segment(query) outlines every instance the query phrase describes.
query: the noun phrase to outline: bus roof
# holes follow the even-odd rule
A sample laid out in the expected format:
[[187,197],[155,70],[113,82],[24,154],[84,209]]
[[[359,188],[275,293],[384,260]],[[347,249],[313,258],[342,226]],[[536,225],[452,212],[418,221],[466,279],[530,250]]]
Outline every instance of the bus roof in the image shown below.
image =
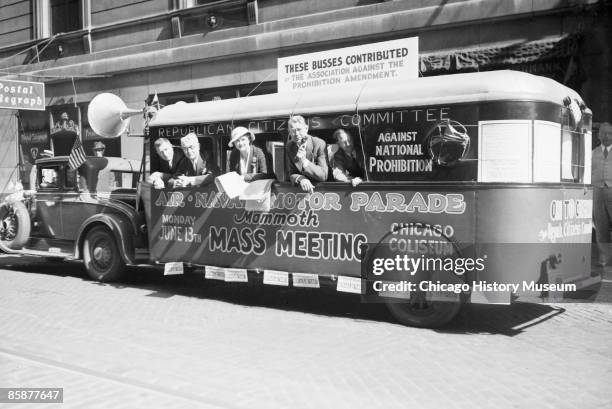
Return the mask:
[[517,100],[551,102],[562,106],[564,97],[570,96],[574,100],[583,101],[575,91],[551,79],[517,71],[504,70],[425,77],[399,82],[372,82],[350,86],[254,96],[241,98],[195,103],[180,102],[161,108],[149,126],[159,126],[251,120],[275,117],[287,117],[293,114],[305,116],[338,112],[351,112],[375,109],[387,109],[499,100]]

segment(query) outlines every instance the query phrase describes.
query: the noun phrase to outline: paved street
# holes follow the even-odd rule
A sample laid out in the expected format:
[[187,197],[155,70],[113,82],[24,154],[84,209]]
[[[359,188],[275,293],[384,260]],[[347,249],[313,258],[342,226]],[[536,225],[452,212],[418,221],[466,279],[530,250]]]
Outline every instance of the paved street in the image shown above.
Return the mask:
[[[126,284],[101,284],[87,280],[80,263],[50,263],[44,260],[0,255],[0,387],[64,387],[64,404],[50,404],[43,407],[106,408],[460,408],[608,408],[612,407],[612,274],[606,274],[598,302],[549,305],[468,306],[452,325],[442,330],[415,329],[396,324],[381,305],[361,305],[358,297],[326,291],[293,290],[268,287],[251,288],[205,280],[199,275],[163,277],[159,271],[148,268],[131,269],[132,277]],[[13,405],[23,409],[36,405]]]

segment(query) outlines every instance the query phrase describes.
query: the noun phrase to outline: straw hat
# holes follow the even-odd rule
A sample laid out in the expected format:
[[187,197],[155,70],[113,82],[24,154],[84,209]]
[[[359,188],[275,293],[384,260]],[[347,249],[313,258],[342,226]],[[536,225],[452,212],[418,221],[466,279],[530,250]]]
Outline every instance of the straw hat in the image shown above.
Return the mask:
[[241,126],[234,128],[231,134],[231,138],[228,144],[229,147],[232,147],[234,142],[246,134],[250,135],[249,136],[250,141],[253,142],[255,138],[253,134],[246,128]]

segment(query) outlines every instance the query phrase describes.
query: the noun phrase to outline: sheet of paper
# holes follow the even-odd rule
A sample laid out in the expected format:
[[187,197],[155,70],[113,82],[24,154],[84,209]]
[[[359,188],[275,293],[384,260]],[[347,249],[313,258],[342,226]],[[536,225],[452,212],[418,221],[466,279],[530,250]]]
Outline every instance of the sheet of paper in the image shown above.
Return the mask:
[[337,287],[337,291],[361,294],[361,278],[357,277],[338,276]]
[[287,272],[272,270],[264,270],[264,276],[263,283],[270,285],[289,286],[289,275]]
[[320,285],[318,275],[314,274],[302,273],[292,273],[293,285],[294,287],[315,288],[320,288]]
[[479,182],[512,182],[527,183],[531,182],[532,155],[531,146],[531,121],[518,120],[516,121],[482,121],[478,124],[480,129],[479,150]]
[[560,182],[561,172],[561,128],[560,124],[546,121],[534,121],[534,145],[533,176],[534,182],[547,182],[556,183]]
[[574,176],[572,172],[572,154],[573,146],[572,135],[569,130],[565,129],[562,134],[561,151],[561,171],[562,179],[566,179],[573,180]]
[[164,275],[177,275],[184,274],[183,263],[181,262],[169,262],[164,264]]
[[229,172],[215,178],[215,184],[217,188],[221,193],[225,193],[230,199],[232,199],[242,194],[249,184],[243,180],[242,176],[235,172]]
[[248,278],[246,269],[232,268],[226,268],[225,271],[225,281],[228,282],[248,282]]
[[592,151],[592,132],[587,132],[584,137],[584,146],[585,158],[583,180],[583,184],[591,184],[591,171],[592,161],[591,163],[592,157],[591,153]]
[[222,280],[223,282],[225,279],[225,272],[223,268],[214,266],[205,266],[205,278],[208,279]]

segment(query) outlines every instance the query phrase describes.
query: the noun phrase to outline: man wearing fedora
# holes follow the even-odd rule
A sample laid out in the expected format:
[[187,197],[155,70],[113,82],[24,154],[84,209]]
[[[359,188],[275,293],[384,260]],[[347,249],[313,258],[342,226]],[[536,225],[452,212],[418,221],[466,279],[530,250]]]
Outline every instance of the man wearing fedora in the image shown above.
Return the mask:
[[175,173],[172,178],[168,181],[168,185],[175,188],[179,187],[198,186],[208,184],[213,182],[215,177],[220,174],[220,170],[209,155],[202,156],[200,152],[200,145],[196,133],[190,133],[180,139],[182,149],[185,155],[179,162]]
[[93,149],[94,156],[99,157],[104,157],[105,145],[105,144],[100,141],[96,141],[93,146],[92,151]]
[[234,171],[243,177],[244,181],[249,182],[255,180],[269,178],[267,162],[264,152],[259,148],[252,144],[256,136],[246,128],[241,126],[233,129],[229,143],[229,147],[234,147],[230,154],[229,161],[229,170]]

